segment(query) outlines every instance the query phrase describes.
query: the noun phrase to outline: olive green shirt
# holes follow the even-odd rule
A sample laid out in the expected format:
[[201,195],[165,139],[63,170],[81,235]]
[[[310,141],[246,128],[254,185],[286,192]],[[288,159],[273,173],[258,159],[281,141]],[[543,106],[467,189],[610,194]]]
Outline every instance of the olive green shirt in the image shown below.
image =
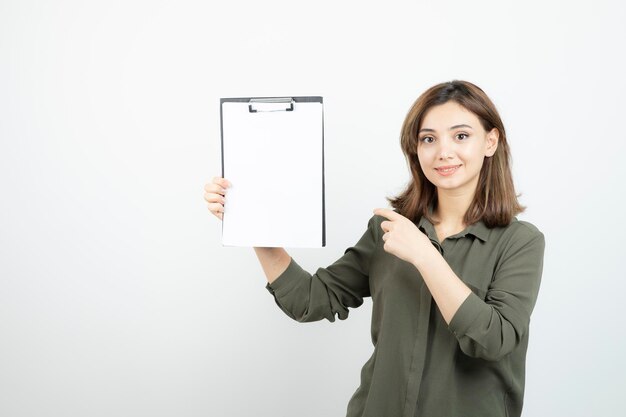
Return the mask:
[[515,219],[506,227],[487,228],[482,220],[439,242],[433,226],[424,216],[416,224],[430,239],[455,273],[472,291],[447,325],[417,268],[383,249],[381,222],[387,219],[376,214],[369,220],[367,230],[355,245],[347,249],[342,257],[326,268],[320,268],[312,275],[304,270],[292,259],[287,269],[274,281],[266,286],[283,312],[298,322],[310,322],[325,319],[334,322],[336,313],[342,321],[348,317],[348,309],[362,305],[364,297],[372,297],[371,339],[374,347],[372,355],[362,368],[360,385],[347,405],[347,417],[515,417],[521,415],[525,380],[525,360],[528,342],[530,317],[537,298],[543,268],[544,236],[532,223]]

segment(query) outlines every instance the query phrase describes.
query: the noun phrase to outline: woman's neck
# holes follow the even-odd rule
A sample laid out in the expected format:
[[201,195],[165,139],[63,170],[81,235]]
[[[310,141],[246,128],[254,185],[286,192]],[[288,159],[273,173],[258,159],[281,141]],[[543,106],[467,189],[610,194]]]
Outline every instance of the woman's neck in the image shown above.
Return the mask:
[[441,225],[451,228],[457,228],[466,226],[463,221],[465,214],[471,203],[473,198],[473,194],[458,192],[446,192],[446,190],[438,190],[438,200],[437,207],[434,212],[435,220],[439,221]]

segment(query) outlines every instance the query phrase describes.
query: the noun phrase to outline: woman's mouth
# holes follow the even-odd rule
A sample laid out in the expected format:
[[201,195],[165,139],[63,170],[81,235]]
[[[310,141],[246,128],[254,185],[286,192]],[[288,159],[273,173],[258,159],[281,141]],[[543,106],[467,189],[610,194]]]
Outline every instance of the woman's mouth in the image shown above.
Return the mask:
[[440,175],[445,176],[449,176],[455,173],[457,170],[461,165],[454,165],[450,166],[444,166],[435,168],[435,169]]

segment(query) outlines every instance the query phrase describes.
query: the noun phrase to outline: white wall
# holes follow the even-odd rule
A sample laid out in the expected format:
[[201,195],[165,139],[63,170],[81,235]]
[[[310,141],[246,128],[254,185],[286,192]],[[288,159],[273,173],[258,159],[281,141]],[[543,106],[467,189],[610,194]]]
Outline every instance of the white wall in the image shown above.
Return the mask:
[[[409,178],[399,144],[399,128],[413,100],[433,83],[464,78],[482,87],[496,103],[504,120],[513,154],[514,180],[528,211],[519,217],[537,224],[547,238],[543,283],[531,326],[524,416],[617,416],[626,372],[624,327],[626,280],[622,267],[626,129],[623,125],[626,92],[624,50],[626,6],[620,1],[441,2],[287,1],[1,1],[0,12],[0,416],[341,416],[359,381],[359,370],[372,351],[369,332],[371,299],[344,321],[299,324],[282,313],[264,287],[266,280],[252,249],[221,247],[219,221],[209,213],[203,199],[203,185],[220,172],[219,97],[322,94],[325,104],[327,248],[288,251],[309,272],[333,262],[362,235],[373,208],[386,204],[385,196],[398,192]],[[277,177],[267,193],[287,192]]]

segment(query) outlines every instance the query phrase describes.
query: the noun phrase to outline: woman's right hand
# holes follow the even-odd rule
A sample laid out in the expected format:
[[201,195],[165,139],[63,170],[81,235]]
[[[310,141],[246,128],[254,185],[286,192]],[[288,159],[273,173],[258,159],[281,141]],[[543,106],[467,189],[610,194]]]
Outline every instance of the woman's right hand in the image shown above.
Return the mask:
[[205,184],[204,189],[205,191],[204,198],[208,203],[208,208],[210,212],[221,220],[223,220],[223,216],[226,190],[231,184],[226,179],[219,177],[214,177],[212,183]]

